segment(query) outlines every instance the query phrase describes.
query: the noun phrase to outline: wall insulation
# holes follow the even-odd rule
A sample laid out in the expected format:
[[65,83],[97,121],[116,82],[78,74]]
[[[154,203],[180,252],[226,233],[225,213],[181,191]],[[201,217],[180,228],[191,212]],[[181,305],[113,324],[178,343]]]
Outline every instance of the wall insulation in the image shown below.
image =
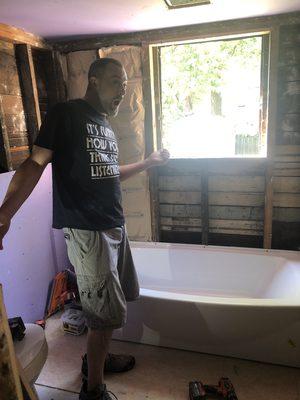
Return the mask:
[[[67,87],[68,99],[83,97],[87,86],[87,77],[90,64],[98,57],[110,57],[119,60],[125,67],[128,77],[128,82],[127,93],[123,102],[120,107],[118,116],[109,120],[118,139],[120,155],[120,165],[132,163],[142,160],[145,156],[144,120],[145,112],[143,103],[141,55],[141,51],[140,47],[132,46],[114,46],[100,49],[98,55],[94,50],[90,51],[81,51],[73,52],[61,57],[61,63]],[[151,229],[150,200],[148,176],[146,172],[122,182],[122,190],[123,204],[126,220],[128,233],[131,240],[143,241],[147,241],[151,240]]]

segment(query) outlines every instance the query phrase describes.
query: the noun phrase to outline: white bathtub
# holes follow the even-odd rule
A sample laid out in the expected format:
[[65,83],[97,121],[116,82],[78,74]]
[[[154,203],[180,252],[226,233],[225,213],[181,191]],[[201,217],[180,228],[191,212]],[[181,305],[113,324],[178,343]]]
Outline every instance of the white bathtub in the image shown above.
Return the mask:
[[300,252],[206,246],[132,242],[132,250],[141,286],[141,296],[139,300],[128,304],[128,317],[126,327],[115,332],[113,337],[117,339],[202,352],[300,367]]

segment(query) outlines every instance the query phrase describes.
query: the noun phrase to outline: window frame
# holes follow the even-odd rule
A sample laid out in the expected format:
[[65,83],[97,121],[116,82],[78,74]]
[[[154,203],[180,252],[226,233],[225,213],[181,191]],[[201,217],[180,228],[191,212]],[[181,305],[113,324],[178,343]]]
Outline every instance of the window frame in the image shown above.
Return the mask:
[[[192,38],[181,40],[164,41],[159,43],[150,44],[149,48],[151,68],[152,106],[153,145],[154,149],[162,148],[162,108],[161,62],[160,49],[165,46],[183,44],[211,42],[226,40],[234,40],[258,36],[262,36],[261,71],[261,88],[263,100],[259,118],[260,122],[260,134],[265,136],[266,155],[222,157],[218,157],[218,159],[267,159],[273,152],[269,147],[273,142],[270,131],[270,82],[273,69],[272,64],[272,45],[274,45],[274,41],[272,37],[272,29],[258,30],[253,30],[245,32],[242,31],[228,34],[216,35],[206,35],[202,37]],[[214,157],[202,157],[194,158],[174,158],[173,160],[204,160],[214,159]]]

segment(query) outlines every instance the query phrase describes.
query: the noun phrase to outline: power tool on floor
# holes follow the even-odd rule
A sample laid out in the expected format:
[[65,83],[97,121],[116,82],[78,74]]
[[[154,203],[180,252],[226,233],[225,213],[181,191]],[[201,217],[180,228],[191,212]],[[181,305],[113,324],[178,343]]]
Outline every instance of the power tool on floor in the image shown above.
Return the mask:
[[189,396],[190,400],[202,400],[215,399],[234,400],[238,400],[237,396],[234,389],[233,385],[230,380],[226,377],[221,377],[217,385],[204,385],[199,381],[195,381],[189,382]]

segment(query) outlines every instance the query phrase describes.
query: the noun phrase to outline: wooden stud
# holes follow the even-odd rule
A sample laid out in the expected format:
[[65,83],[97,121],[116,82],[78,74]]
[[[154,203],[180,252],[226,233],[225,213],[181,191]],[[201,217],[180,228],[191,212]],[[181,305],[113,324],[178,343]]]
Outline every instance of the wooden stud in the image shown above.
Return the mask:
[[41,119],[36,79],[34,66],[31,47],[27,44],[17,44],[16,47],[16,56],[21,78],[21,85],[25,110],[29,143],[31,148],[38,133],[41,123]]
[[270,46],[269,84],[269,91],[268,96],[269,100],[268,109],[268,133],[267,154],[269,162],[266,170],[265,181],[265,197],[264,220],[264,234],[263,247],[269,250],[272,246],[272,227],[273,205],[273,161],[275,150],[275,145],[277,122],[277,112],[278,80],[279,41],[279,27],[273,27],[271,31]]
[[267,122],[268,116],[267,112],[268,106],[268,93],[269,79],[268,74],[270,54],[270,35],[262,35],[261,62],[261,76],[260,95],[262,100],[260,112],[260,141],[265,147],[268,143],[268,135]]
[[23,397],[18,368],[16,357],[10,330],[8,322],[7,315],[4,303],[3,296],[2,286],[0,283],[0,361],[0,385],[1,391],[0,396],[1,400],[23,400]]
[[[270,51],[269,74],[269,87],[268,100],[269,98],[268,107],[268,132],[267,155],[269,160],[273,160],[275,151],[275,145],[277,125],[277,108],[278,86],[278,71],[279,49],[279,29],[277,26],[276,28],[272,28],[270,36]],[[268,165],[267,170],[270,171],[270,165]]]
[[2,103],[2,96],[0,96],[0,122],[1,126],[0,127],[1,141],[0,160],[1,166],[5,169],[9,171],[13,170],[12,160],[10,150],[10,145],[7,130],[6,125],[4,121],[4,111]]
[[24,394],[24,400],[39,400],[36,394],[35,390],[33,390],[28,381],[25,375],[25,373],[23,369],[18,360],[16,360],[19,374],[22,386],[22,390]]
[[[144,133],[145,141],[145,152],[147,156],[152,153],[156,147],[154,140],[153,117],[152,106],[151,71],[151,67],[149,49],[149,45],[142,45],[142,64],[143,86],[143,99],[145,111],[145,119],[144,123],[145,135]],[[159,212],[158,189],[158,174],[157,169],[152,169],[148,171],[149,182],[150,202],[151,226],[151,235],[153,241],[159,241]]]
[[161,67],[160,52],[159,48],[155,47],[154,48],[150,47],[153,69],[152,73],[153,87],[152,93],[153,105],[152,103],[153,109],[153,134],[156,138],[155,149],[162,147],[162,119],[161,96]]
[[[161,149],[161,96],[160,71],[160,58],[159,49],[157,48],[154,49],[150,48],[149,51],[149,63],[151,67],[149,71],[150,75],[151,94],[152,125],[153,150]],[[153,219],[154,217],[156,221],[155,230],[154,230],[157,242],[160,238],[160,210],[158,196],[159,191],[158,186],[159,175],[163,168],[157,168],[151,172],[151,190],[153,194],[154,206],[155,206]]]
[[59,61],[59,55],[57,51],[52,51],[51,54],[52,61],[53,75],[53,80],[55,84],[56,92],[56,100],[55,97],[53,103],[50,98],[50,105],[54,105],[57,102],[63,102],[67,100],[67,96],[65,84],[62,70],[61,65]]
[[209,226],[209,216],[208,195],[208,176],[206,172],[204,172],[201,177],[201,209],[202,231],[202,244],[206,245],[208,244]]
[[272,229],[273,207],[273,164],[271,160],[266,172],[266,182],[265,197],[264,220],[264,236],[263,247],[266,249],[270,249],[272,245]]

